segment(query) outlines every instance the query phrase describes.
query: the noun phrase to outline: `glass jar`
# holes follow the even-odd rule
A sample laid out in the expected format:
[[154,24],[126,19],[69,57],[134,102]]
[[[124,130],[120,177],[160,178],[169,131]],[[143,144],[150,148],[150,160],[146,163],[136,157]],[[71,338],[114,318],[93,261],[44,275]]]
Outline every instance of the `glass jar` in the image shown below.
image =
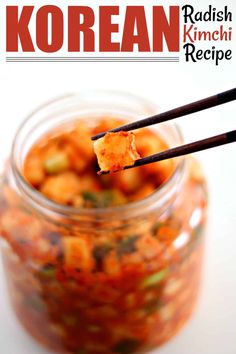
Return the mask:
[[[72,122],[76,119],[87,119],[89,124],[93,124],[96,119],[107,116],[136,120],[156,113],[157,107],[135,96],[113,92],[88,92],[62,98],[47,104],[33,112],[18,130],[13,145],[10,159],[6,166],[1,186],[0,199],[0,224],[2,252],[10,299],[15,312],[20,321],[32,336],[45,346],[60,353],[91,354],[139,353],[151,350],[168,340],[183,326],[192,313],[199,291],[204,243],[203,234],[206,216],[206,193],[205,182],[198,163],[190,157],[178,159],[175,170],[171,178],[150,196],[140,201],[117,207],[98,209],[78,209],[60,205],[47,199],[27,183],[21,173],[25,158],[32,145],[41,137],[56,127]],[[170,146],[182,144],[182,139],[180,133],[176,126],[171,124],[162,124],[154,127]],[[73,260],[69,267],[65,266],[68,248]],[[87,259],[92,263],[91,269],[84,269],[83,264]]]

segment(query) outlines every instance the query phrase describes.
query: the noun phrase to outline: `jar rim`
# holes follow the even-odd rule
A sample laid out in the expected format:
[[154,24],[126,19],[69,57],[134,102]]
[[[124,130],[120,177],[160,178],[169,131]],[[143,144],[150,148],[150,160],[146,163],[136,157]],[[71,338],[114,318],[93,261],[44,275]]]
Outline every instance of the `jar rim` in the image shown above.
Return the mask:
[[[112,215],[115,220],[118,214],[120,219],[122,215],[124,216],[128,214],[129,218],[152,211],[165,203],[168,200],[176,193],[176,187],[182,184],[186,163],[186,158],[183,157],[179,158],[174,171],[166,181],[150,195],[140,200],[122,205],[123,206],[117,206],[102,208],[78,208],[60,204],[49,199],[28,183],[17,163],[19,143],[21,133],[28,123],[34,119],[35,114],[61,103],[64,101],[78,98],[87,93],[114,95],[124,96],[123,97],[137,100],[152,109],[157,106],[145,99],[134,94],[123,91],[109,90],[92,90],[86,91],[84,90],[80,92],[61,96],[44,103],[32,111],[23,121],[17,130],[12,145],[10,158],[11,170],[16,185],[20,190],[24,196],[28,198],[30,203],[33,208],[44,214],[46,211],[63,217],[76,219],[81,216],[96,217],[100,220],[110,218]],[[172,126],[177,134],[179,140],[182,142],[183,138],[181,131],[177,125],[172,123]]]

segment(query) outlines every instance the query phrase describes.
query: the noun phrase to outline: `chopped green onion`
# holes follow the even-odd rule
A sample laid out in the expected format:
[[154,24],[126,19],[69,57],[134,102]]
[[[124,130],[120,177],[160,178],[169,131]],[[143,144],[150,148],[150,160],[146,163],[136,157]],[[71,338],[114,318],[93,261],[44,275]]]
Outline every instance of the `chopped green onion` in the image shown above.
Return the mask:
[[93,256],[96,262],[98,267],[102,265],[103,260],[106,256],[112,249],[112,246],[110,244],[104,243],[106,244],[102,244],[95,246],[95,248],[93,250]]
[[143,311],[144,310],[146,314],[150,314],[155,312],[159,310],[160,308],[160,303],[159,299],[155,299],[157,300],[153,300],[144,305]]
[[51,278],[55,277],[55,267],[53,265],[47,264],[49,265],[45,265],[40,271],[40,275],[46,278]]
[[152,228],[153,235],[155,235],[155,237],[157,233],[160,228],[163,224],[162,222],[158,222],[154,224]]
[[162,281],[163,281],[167,274],[168,270],[169,269],[165,268],[160,271],[149,276],[145,278],[141,285],[141,288],[144,288],[154,286],[158,284]]
[[125,199],[121,192],[117,190],[103,190],[105,191],[92,192],[88,191],[82,192],[82,196],[85,202],[85,206],[87,207],[102,208],[112,206],[116,206],[124,204],[126,200]]
[[97,197],[95,193],[87,191],[86,191],[82,193],[82,198],[83,196],[84,201],[93,203],[97,203]]
[[67,155],[63,153],[58,153],[44,161],[44,167],[46,172],[50,174],[54,174],[62,172],[68,169],[69,165],[69,161]]
[[136,251],[136,242],[138,238],[138,236],[134,235],[135,236],[130,236],[127,238],[122,239],[119,243],[118,246],[117,252],[119,256],[123,256],[121,255],[132,253]]

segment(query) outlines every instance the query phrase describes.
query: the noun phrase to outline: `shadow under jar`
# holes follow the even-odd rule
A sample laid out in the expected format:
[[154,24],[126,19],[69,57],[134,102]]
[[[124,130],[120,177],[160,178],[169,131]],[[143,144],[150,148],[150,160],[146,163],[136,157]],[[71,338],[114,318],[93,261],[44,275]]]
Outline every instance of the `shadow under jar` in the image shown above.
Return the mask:
[[[144,353],[155,348],[170,339],[185,323],[192,313],[199,291],[204,243],[203,235],[206,216],[206,187],[199,165],[190,157],[177,160],[173,173],[154,193],[144,199],[120,206],[100,208],[77,208],[59,204],[48,199],[27,183],[22,174],[25,159],[32,146],[42,137],[59,127],[67,129],[74,120],[84,120],[89,124],[95,125],[100,118],[134,120],[156,113],[156,107],[146,101],[131,95],[107,92],[89,92],[56,100],[35,111],[23,124],[18,131],[13,145],[11,157],[6,167],[2,181],[0,197],[0,223],[2,252],[10,299],[15,312],[20,321],[32,336],[45,346],[60,353],[90,354]],[[181,144],[181,134],[175,126],[162,124],[154,128],[169,146]]]

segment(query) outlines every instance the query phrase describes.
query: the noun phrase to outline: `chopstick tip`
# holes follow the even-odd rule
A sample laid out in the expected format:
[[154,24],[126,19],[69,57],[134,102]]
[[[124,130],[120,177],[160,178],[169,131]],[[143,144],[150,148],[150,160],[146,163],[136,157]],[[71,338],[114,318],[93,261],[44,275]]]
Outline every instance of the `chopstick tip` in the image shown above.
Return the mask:
[[95,141],[105,136],[107,132],[104,132],[97,134],[91,137],[91,140],[94,141]]

